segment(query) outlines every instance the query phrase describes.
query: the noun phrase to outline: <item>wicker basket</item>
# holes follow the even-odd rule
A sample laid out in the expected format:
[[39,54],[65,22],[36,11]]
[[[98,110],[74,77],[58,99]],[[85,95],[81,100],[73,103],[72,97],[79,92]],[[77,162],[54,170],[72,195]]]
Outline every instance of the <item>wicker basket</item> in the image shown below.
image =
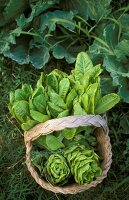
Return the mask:
[[[87,190],[92,187],[96,187],[96,185],[102,182],[105,177],[107,177],[107,173],[111,165],[112,159],[112,155],[111,148],[110,139],[108,135],[108,127],[105,119],[98,115],[97,116],[91,115],[85,115],[83,116],[70,116],[57,119],[53,119],[49,120],[44,123],[41,123],[37,125],[31,129],[29,131],[25,132],[24,137],[26,148],[26,162],[28,169],[35,180],[41,187],[47,190],[49,190],[55,193],[70,194],[74,194]],[[53,185],[40,178],[39,175],[33,166],[32,166],[30,158],[30,154],[32,147],[32,142],[40,136],[42,135],[46,135],[52,133],[52,132],[62,130],[66,128],[75,128],[81,126],[93,126],[98,127],[95,132],[96,137],[98,142],[98,146],[99,154],[103,159],[101,165],[102,170],[102,174],[101,176],[97,178],[89,184],[85,185],[80,185],[76,183],[72,184],[68,184],[65,186],[60,186],[62,187],[57,186],[53,186]]]

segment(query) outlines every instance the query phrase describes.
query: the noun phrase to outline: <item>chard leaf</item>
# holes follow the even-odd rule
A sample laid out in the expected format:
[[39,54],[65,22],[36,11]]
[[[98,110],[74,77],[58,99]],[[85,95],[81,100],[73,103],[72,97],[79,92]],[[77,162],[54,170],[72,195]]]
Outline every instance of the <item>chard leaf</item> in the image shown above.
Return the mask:
[[27,131],[33,127],[38,123],[40,123],[34,120],[28,119],[25,123],[21,124],[21,128],[25,131]]
[[88,94],[86,93],[84,93],[81,97],[82,104],[84,108],[86,113],[88,113],[89,109],[89,101]]
[[102,97],[98,102],[95,108],[95,114],[103,114],[107,111],[109,110],[120,101],[120,97],[116,94],[114,93],[110,93],[112,94],[108,94]]
[[61,98],[65,101],[66,96],[70,88],[70,83],[68,78],[63,78],[59,83],[59,94]]
[[87,89],[86,92],[86,93],[88,96],[88,100],[89,104],[88,105],[89,109],[88,110],[88,114],[94,114],[95,112],[95,107],[94,109],[95,104],[95,100],[96,94],[98,87],[98,83],[93,83],[95,84],[90,84]]
[[50,150],[54,151],[64,147],[64,144],[57,138],[53,135],[47,135],[46,138],[46,144]]
[[73,102],[76,97],[77,97],[77,93],[75,89],[74,87],[68,94],[66,98],[66,104],[70,111],[72,108]]
[[64,101],[59,94],[55,93],[50,87],[48,91],[48,95],[49,97],[51,102],[55,105],[63,109],[66,109],[67,108],[65,103],[64,102]]
[[58,81],[56,76],[52,71],[49,75],[48,73],[47,80],[47,85],[51,87],[57,94],[58,92]]
[[89,57],[85,52],[80,52],[82,53],[79,53],[76,60],[75,69],[75,78],[76,80],[80,80],[83,76],[86,70],[87,70],[93,67],[92,61],[91,61]]
[[78,101],[76,101],[73,106],[74,115],[85,115],[86,113],[84,109],[83,109]]
[[118,62],[114,56],[106,56],[104,59],[104,64],[103,64],[106,69],[111,75],[111,76],[113,79],[113,85],[115,86],[120,84],[118,78],[119,80],[120,75],[122,77],[128,77],[129,79],[129,73],[128,71],[122,63]]
[[44,122],[50,119],[51,118],[47,115],[45,115],[37,111],[31,110],[30,111],[30,116],[35,120],[39,122]]
[[54,118],[55,118],[61,113],[65,110],[63,109],[60,107],[59,107],[53,103],[52,102],[48,102],[48,112],[49,110],[48,115],[50,111],[50,115]]
[[18,101],[14,103],[12,109],[15,115],[16,119],[20,121],[22,123],[26,122],[27,119],[30,115],[29,109],[29,105],[27,101],[23,100],[19,101]]
[[37,96],[32,100],[33,102],[33,104],[37,111],[39,111],[41,113],[46,114],[46,107],[47,105],[45,96],[42,94]]

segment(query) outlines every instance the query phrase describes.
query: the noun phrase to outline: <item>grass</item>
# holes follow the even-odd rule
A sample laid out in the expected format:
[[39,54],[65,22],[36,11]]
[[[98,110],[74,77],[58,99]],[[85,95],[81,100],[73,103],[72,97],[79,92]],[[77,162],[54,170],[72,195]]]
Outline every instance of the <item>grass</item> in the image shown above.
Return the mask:
[[113,162],[107,178],[100,184],[95,188],[79,194],[75,195],[67,195],[55,194],[51,192],[44,190],[39,186],[37,184],[31,176],[27,169],[25,162],[25,150],[23,138],[23,132],[18,126],[16,122],[12,120],[7,107],[8,101],[8,95],[10,91],[15,89],[25,82],[29,83],[34,84],[38,78],[40,71],[34,69],[29,66],[19,66],[9,60],[5,60],[0,56],[0,76],[1,80],[0,87],[0,106],[1,104],[0,111],[0,177],[0,200],[42,200],[87,200],[109,200],[107,199],[116,200],[121,199],[128,200],[129,196],[129,178],[128,174],[129,162],[128,155],[129,157],[129,147],[127,141],[129,135],[128,114],[127,109],[128,111],[129,105],[127,104],[121,103],[111,111],[108,114],[109,123],[110,131],[110,135],[112,146],[113,158]]

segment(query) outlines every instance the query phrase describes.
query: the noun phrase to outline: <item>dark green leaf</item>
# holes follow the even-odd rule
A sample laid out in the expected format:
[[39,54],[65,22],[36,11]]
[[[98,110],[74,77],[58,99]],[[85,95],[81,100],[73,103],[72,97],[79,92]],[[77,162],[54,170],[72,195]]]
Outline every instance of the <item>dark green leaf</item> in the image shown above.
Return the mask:
[[33,49],[30,49],[29,55],[29,59],[33,66],[34,66],[39,69],[43,67],[44,67],[44,65],[48,62],[49,58],[50,57],[48,48],[45,46],[38,48],[34,47]]
[[73,21],[74,13],[72,11],[68,12],[57,10],[52,12],[48,12],[46,13],[41,15],[40,18],[40,27],[39,31],[42,33],[46,28],[47,26],[50,31],[54,31],[56,28],[56,24],[59,24],[68,29],[73,30],[75,27]]

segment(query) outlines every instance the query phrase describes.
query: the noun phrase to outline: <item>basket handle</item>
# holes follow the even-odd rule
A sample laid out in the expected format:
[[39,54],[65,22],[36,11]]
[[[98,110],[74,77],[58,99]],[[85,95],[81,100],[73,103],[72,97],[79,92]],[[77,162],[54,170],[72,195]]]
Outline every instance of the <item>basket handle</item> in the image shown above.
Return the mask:
[[70,116],[56,119],[52,119],[45,122],[46,123],[41,123],[37,125],[28,131],[24,133],[24,138],[26,142],[28,141],[32,141],[36,140],[39,136],[43,135],[47,135],[55,131],[58,131],[63,130],[66,128],[76,128],[80,126],[93,126],[91,125],[98,127],[102,127],[104,130],[106,134],[108,131],[107,121],[99,115],[80,115],[78,116]]
[[47,135],[55,131],[59,131],[64,129],[67,128],[76,128],[80,126],[92,126],[92,125],[96,127],[101,127],[103,128],[105,133],[108,133],[108,130],[107,121],[99,115],[80,115],[78,116],[71,116],[60,118],[52,119],[47,121],[43,123],[41,123],[35,126],[31,129],[30,130],[25,132],[24,134],[24,138],[25,142],[33,141],[37,139],[39,136],[43,135]]

